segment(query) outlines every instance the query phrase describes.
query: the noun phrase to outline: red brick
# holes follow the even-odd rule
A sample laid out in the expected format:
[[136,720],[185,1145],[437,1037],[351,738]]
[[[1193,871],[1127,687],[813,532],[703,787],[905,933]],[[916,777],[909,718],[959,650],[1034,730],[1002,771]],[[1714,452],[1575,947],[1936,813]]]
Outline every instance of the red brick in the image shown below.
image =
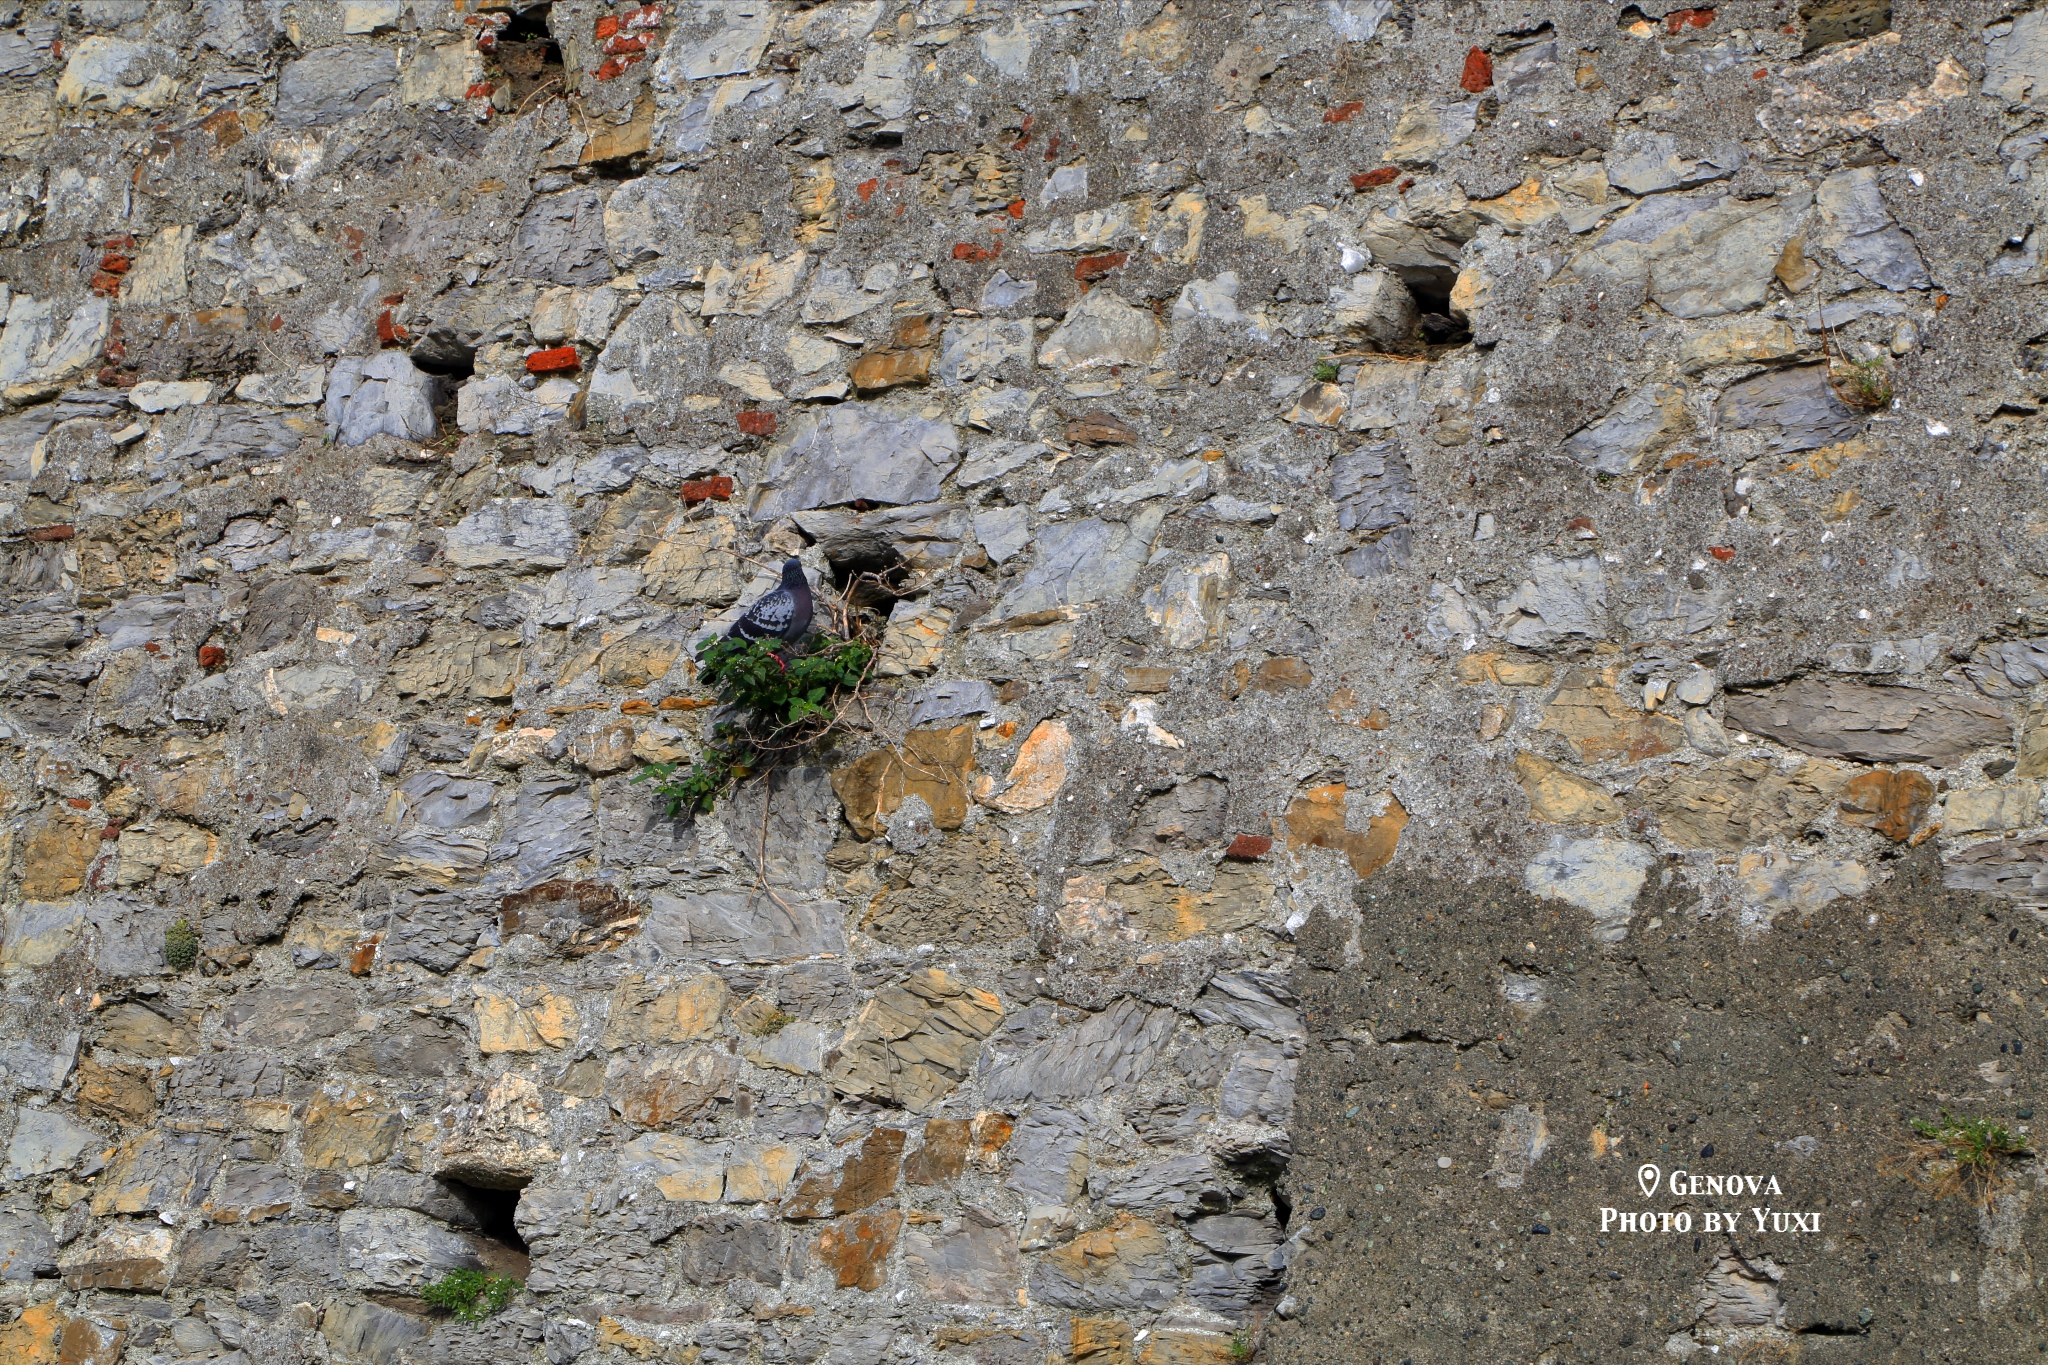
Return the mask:
[[1112,252],[1080,258],[1074,269],[1074,278],[1084,283],[1096,280],[1127,262],[1128,254],[1124,252]]
[[856,194],[862,202],[868,201],[875,192],[879,184],[879,179],[871,178],[856,185]]
[[1367,172],[1355,173],[1350,178],[1354,190],[1363,191],[1392,183],[1399,175],[1398,167],[1386,166]]
[[385,309],[379,316],[376,323],[376,330],[380,345],[386,347],[402,344],[410,339],[408,330],[394,323],[391,309]]
[[643,3],[629,13],[624,20],[625,27],[630,29],[653,28],[661,25],[663,17],[663,5],[656,3]]
[[596,22],[594,33],[595,40],[601,42],[614,36],[618,33],[620,26],[619,20],[613,16],[608,15],[599,18]]
[[25,538],[31,541],[49,542],[70,540],[75,537],[75,527],[70,524],[54,524],[30,528],[24,532]]
[[93,293],[103,295],[113,295],[118,289],[121,281],[118,276],[99,270],[90,279],[89,286]]
[[612,80],[625,72],[633,64],[644,59],[644,53],[635,52],[627,55],[608,57],[593,73],[595,79],[602,81]]
[[1011,219],[1020,219],[1024,216],[1026,201],[1020,198],[1009,202],[1006,206],[1006,212]]
[[1664,16],[1668,33],[1676,34],[1689,25],[1695,28],[1704,28],[1713,22],[1717,12],[1712,8],[1688,8],[1671,11]]
[[730,476],[718,475],[706,479],[685,481],[681,486],[681,495],[686,504],[693,505],[710,500],[726,501],[730,499],[734,490],[734,482]]
[[741,432],[747,435],[764,437],[774,435],[778,429],[779,423],[777,414],[771,411],[759,410],[747,410],[737,413],[737,423]]
[[1364,110],[1364,102],[1353,100],[1328,109],[1323,117],[1323,123],[1338,124],[1348,121]]
[[1482,48],[1475,46],[1468,51],[1459,87],[1470,93],[1478,93],[1489,89],[1493,83],[1493,70],[1490,55]]
[[609,55],[622,57],[627,55],[644,53],[651,41],[651,36],[644,34],[637,35],[617,35],[605,41],[603,51]]
[[1709,546],[1708,551],[1717,561],[1726,562],[1733,559],[1737,553],[1732,547],[1720,546]]
[[952,254],[954,259],[975,262],[986,261],[1000,254],[1001,246],[999,241],[994,247],[984,248],[964,241],[953,245]]
[[216,645],[202,645],[197,652],[197,658],[200,665],[208,669],[215,669],[224,665],[228,659],[226,649]]
[[580,358],[574,346],[561,346],[532,352],[526,358],[526,369],[532,374],[550,374],[574,371],[580,368]]
[[1248,835],[1238,835],[1233,840],[1225,854],[1227,858],[1237,861],[1254,861],[1263,857],[1270,851],[1273,841],[1270,836]]
[[103,256],[99,269],[108,273],[118,275],[125,274],[132,267],[129,258],[124,255],[113,252],[108,252]]

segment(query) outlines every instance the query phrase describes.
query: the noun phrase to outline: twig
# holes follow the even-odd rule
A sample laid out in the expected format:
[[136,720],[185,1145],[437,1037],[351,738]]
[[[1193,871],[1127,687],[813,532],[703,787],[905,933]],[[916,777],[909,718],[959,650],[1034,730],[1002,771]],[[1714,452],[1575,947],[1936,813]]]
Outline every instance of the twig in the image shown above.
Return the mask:
[[770,818],[776,769],[772,767],[764,774],[763,811],[760,837],[757,849],[757,888],[765,891],[784,911],[794,915],[793,909],[778,894],[767,879],[765,855],[765,847]]
[[534,100],[547,92],[551,86],[559,86],[563,84],[562,77],[549,77],[533,90],[522,102],[520,107],[514,114],[515,121],[523,116]]

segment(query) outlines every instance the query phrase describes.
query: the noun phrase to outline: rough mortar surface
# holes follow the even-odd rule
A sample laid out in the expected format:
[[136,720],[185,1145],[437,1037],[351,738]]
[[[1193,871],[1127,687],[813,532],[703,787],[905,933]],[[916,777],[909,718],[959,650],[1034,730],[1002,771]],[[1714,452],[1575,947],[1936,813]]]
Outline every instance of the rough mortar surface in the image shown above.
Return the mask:
[[[2030,1134],[2048,1011],[2048,321],[2048,11],[1981,0],[1732,0],[1712,6],[1423,0],[39,0],[0,8],[0,1360],[38,1365],[325,1362],[377,1365],[1134,1365],[2037,1360],[2048,1350],[2041,1159],[2001,1155],[1993,1189],[1955,1193],[1910,1120],[1987,1119]],[[636,773],[700,754],[716,723],[692,659],[798,555],[827,621],[866,620],[877,668],[838,734],[688,820],[668,817]],[[503,1312],[466,1324],[420,1296],[457,1268],[521,1281]]]

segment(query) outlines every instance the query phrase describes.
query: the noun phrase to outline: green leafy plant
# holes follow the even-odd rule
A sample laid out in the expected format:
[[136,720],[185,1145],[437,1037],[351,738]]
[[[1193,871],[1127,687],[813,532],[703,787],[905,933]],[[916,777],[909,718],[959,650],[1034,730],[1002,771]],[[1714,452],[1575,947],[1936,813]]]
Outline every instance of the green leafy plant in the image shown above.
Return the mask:
[[1326,383],[1335,382],[1339,376],[1339,367],[1333,360],[1325,359],[1317,363],[1312,372],[1313,378],[1318,381]]
[[1831,387],[1845,405],[1859,410],[1870,411],[1884,408],[1892,402],[1894,390],[1890,363],[1881,357],[1855,361],[1837,359],[1830,362],[1829,377]]
[[873,663],[873,649],[865,643],[816,633],[793,648],[772,642],[717,638],[702,643],[697,650],[699,682],[715,690],[728,714],[713,725],[701,755],[685,770],[679,763],[648,763],[632,779],[650,782],[672,817],[708,812],[735,782],[772,764],[780,754],[814,743],[834,727],[841,699],[859,689]]
[[480,1322],[503,1310],[524,1287],[516,1278],[489,1275],[479,1270],[459,1269],[421,1286],[420,1297],[429,1304],[450,1311],[459,1321]]
[[190,968],[197,959],[199,943],[198,935],[187,919],[181,917],[164,931],[164,953],[167,964],[171,970],[181,972]]
[[1990,1204],[2007,1182],[2006,1165],[2032,1155],[2025,1136],[1996,1121],[1983,1118],[1958,1118],[1943,1109],[1939,1121],[1908,1120],[1920,1141],[1907,1143],[1909,1176],[1938,1198],[1963,1194],[1979,1205]]
[[1233,1335],[1228,1345],[1228,1358],[1234,1362],[1250,1361],[1256,1353],[1258,1347],[1249,1327],[1239,1327]]

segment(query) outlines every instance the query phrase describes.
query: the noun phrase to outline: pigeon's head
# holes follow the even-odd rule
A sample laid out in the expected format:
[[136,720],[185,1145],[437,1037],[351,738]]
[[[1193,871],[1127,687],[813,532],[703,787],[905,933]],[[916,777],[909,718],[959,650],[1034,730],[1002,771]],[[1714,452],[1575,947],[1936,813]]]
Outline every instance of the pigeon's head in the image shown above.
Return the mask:
[[792,556],[786,559],[782,568],[781,581],[783,586],[793,592],[808,588],[808,582],[802,564],[797,557]]

